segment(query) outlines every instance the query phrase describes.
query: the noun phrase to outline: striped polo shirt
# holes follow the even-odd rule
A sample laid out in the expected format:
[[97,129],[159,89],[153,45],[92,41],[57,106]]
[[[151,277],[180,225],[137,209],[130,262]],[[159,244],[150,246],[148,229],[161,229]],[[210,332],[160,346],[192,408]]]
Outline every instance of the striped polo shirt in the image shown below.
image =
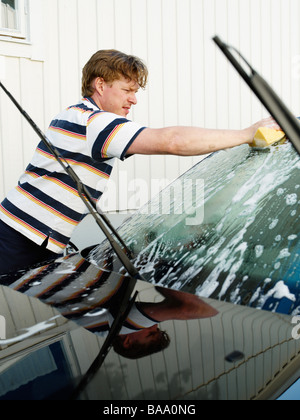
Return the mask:
[[[49,237],[47,248],[51,251],[58,254],[66,247],[74,229],[86,214],[87,210],[77,191],[76,186],[42,141],[38,146],[32,159],[25,172],[21,177],[16,188],[9,192],[6,198],[0,205],[0,219],[7,224],[40,246]],[[52,144],[66,160],[89,190],[96,203],[101,197],[111,173],[116,159],[124,160],[128,149],[138,135],[145,127],[117,115],[100,110],[91,98],[84,98],[81,103],[69,107],[58,115],[51,123],[46,135]]]

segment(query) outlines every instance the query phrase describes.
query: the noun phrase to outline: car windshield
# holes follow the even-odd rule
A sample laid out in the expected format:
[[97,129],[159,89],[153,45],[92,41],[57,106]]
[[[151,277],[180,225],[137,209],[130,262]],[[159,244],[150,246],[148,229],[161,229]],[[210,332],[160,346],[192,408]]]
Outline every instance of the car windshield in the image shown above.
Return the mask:
[[[125,222],[118,231],[134,254],[136,266],[148,281],[167,287],[217,299],[279,312],[298,314],[300,308],[299,293],[300,214],[299,209],[300,177],[300,158],[289,142],[279,146],[258,150],[243,146],[213,154],[198,164],[164,190],[154,199]],[[103,265],[109,249],[107,241],[95,249],[90,256],[91,260]]]

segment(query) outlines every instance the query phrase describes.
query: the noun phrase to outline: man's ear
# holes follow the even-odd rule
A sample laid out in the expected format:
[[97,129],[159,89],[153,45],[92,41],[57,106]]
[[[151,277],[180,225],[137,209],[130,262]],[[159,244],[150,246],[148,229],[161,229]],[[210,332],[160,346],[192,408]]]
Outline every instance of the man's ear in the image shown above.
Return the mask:
[[123,344],[123,347],[127,349],[131,347],[131,341],[129,337],[130,334],[127,334],[127,335],[122,344]]
[[102,96],[103,95],[105,82],[103,78],[101,77],[97,77],[94,81],[94,88],[98,93],[98,94]]

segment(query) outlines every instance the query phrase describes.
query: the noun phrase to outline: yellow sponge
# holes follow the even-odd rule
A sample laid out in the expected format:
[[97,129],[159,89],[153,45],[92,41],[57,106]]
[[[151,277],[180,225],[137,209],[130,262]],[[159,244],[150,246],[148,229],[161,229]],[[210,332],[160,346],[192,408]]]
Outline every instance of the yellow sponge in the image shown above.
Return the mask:
[[262,127],[257,130],[257,131],[254,137],[253,143],[249,146],[254,147],[262,148],[267,147],[284,139],[285,139],[285,133],[282,131],[280,131],[266,127]]

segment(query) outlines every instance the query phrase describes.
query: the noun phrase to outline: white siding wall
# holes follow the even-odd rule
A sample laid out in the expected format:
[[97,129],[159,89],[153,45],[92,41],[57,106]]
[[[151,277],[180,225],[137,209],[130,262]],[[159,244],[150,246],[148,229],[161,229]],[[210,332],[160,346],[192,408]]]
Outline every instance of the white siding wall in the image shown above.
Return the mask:
[[[140,56],[149,65],[150,77],[148,89],[139,93],[139,104],[131,115],[132,119],[154,128],[170,125],[197,125],[209,128],[242,128],[268,115],[211,40],[215,33],[241,50],[257,70],[264,75],[294,112],[300,115],[300,0],[30,0],[30,43],[15,43],[0,38],[0,76],[7,87],[16,97],[41,128],[45,130],[53,117],[63,108],[78,101],[80,93],[81,68],[97,49],[114,48]],[[117,200],[111,200],[110,210],[139,207],[156,188],[152,181],[156,179],[174,179],[194,164],[200,158],[150,157],[137,156],[117,165],[112,178],[112,192],[116,184]],[[26,166],[39,140],[2,91],[0,98],[0,200],[15,185],[20,174]],[[133,197],[133,189],[142,190],[143,194]]]

